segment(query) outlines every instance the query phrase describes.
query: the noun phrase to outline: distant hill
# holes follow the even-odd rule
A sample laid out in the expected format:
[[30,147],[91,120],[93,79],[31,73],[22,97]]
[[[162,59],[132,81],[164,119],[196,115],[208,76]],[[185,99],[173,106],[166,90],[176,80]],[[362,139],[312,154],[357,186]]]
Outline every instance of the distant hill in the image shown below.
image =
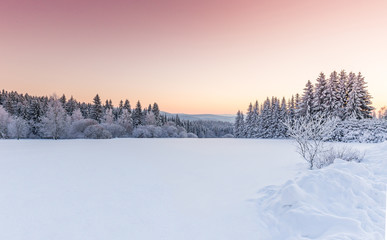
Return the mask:
[[234,122],[236,115],[232,114],[224,114],[220,115],[212,114],[188,114],[180,113],[176,114],[165,112],[161,112],[162,114],[166,114],[168,117],[171,116],[179,115],[179,118],[183,120],[188,120],[192,121],[203,120],[219,121],[230,122]]

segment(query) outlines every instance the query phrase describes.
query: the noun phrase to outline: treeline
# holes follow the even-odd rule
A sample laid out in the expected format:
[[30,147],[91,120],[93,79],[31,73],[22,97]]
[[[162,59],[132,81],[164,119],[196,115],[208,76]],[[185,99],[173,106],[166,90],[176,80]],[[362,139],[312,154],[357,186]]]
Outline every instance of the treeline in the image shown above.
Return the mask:
[[161,113],[157,103],[150,105],[143,109],[139,100],[134,108],[131,107],[129,100],[121,100],[118,107],[113,106],[112,101],[107,99],[103,105],[98,94],[94,97],[93,103],[78,102],[72,97],[67,100],[65,94],[59,98],[55,96],[47,97],[39,97],[2,90],[0,94],[0,138],[51,138],[55,139],[78,138],[101,138],[124,137],[222,137],[233,132],[232,124],[213,121],[196,121],[180,120],[179,116],[169,117]]
[[[283,123],[287,119],[293,120],[297,118],[311,116],[319,114],[327,117],[340,119],[344,124],[356,120],[375,118],[374,109],[371,104],[371,96],[368,91],[366,83],[361,73],[356,74],[351,71],[348,75],[344,70],[339,73],[335,71],[331,73],[327,78],[324,73],[320,73],[314,85],[311,81],[307,82],[302,95],[297,94],[288,99],[282,98],[281,100],[276,97],[268,98],[260,105],[256,100],[255,104],[250,103],[246,115],[238,111],[234,126],[234,136],[238,138],[286,138],[287,134],[287,130]],[[385,113],[380,113],[381,118],[387,117]],[[351,123],[352,127],[355,124]]]

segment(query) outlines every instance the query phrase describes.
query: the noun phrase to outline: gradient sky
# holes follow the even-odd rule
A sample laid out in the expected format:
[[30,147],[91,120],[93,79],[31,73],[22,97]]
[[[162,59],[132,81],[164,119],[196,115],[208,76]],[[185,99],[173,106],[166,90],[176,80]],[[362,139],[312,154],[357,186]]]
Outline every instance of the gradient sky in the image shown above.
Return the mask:
[[95,94],[99,93],[102,99],[111,98],[116,105],[120,99],[128,98],[133,105],[139,99],[145,105],[157,101],[163,111],[193,113],[234,113],[239,109],[245,110],[250,101],[262,100],[269,96],[290,96],[302,90],[307,80],[315,80],[321,70],[329,75],[332,70],[361,71],[366,79],[376,108],[387,104],[387,0],[302,0],[298,1],[284,0],[251,1],[241,0],[226,1],[194,0],[135,0],[131,1],[93,0],[1,0],[0,5],[0,88],[36,95],[66,94],[74,96],[77,100],[90,102]]

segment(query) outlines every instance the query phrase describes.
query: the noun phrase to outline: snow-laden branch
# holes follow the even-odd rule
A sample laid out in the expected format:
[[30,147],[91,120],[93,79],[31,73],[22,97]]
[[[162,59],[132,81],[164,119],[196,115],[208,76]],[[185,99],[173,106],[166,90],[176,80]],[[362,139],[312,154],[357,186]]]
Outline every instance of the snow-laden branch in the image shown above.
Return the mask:
[[302,117],[294,119],[287,119],[284,123],[288,130],[287,131],[288,135],[296,141],[299,153],[309,164],[310,169],[313,169],[318,163],[321,159],[323,155],[327,150],[325,143],[330,138],[332,133],[335,129],[337,125],[338,121],[336,118],[327,118],[321,114],[317,114],[313,116]]

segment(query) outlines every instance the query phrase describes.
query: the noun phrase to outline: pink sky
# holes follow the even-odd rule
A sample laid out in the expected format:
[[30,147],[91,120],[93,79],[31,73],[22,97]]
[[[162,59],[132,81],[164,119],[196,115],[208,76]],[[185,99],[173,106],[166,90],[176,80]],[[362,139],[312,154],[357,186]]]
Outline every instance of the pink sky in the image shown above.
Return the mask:
[[192,113],[234,113],[239,109],[245,110],[250,101],[261,100],[272,95],[289,97],[297,92],[301,93],[307,80],[315,80],[321,70],[327,74],[334,70],[361,71],[366,78],[376,108],[387,104],[387,1],[342,0],[264,1],[208,1],[201,0],[171,1],[152,0],[120,1],[96,0],[91,1],[61,0],[2,0],[0,6],[0,88],[41,95],[61,94],[72,95],[81,101],[91,101],[95,94],[99,93],[103,99],[111,98],[116,105],[120,99],[128,98],[132,104],[139,99],[145,105],[156,101],[164,111]]

